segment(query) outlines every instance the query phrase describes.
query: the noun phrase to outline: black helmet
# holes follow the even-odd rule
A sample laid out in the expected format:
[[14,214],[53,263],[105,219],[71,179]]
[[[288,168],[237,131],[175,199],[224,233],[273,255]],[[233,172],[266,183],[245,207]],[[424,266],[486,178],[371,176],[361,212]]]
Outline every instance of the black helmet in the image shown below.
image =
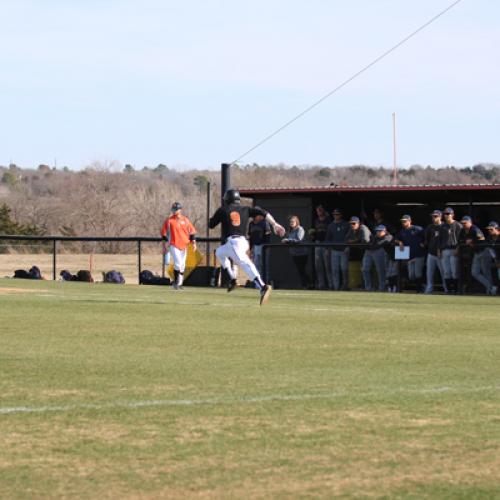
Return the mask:
[[176,212],[178,210],[182,209],[182,206],[180,202],[174,202],[171,207],[171,212]]
[[228,189],[224,194],[224,195],[223,199],[225,204],[228,205],[232,203],[240,203],[241,199],[239,191],[234,189]]

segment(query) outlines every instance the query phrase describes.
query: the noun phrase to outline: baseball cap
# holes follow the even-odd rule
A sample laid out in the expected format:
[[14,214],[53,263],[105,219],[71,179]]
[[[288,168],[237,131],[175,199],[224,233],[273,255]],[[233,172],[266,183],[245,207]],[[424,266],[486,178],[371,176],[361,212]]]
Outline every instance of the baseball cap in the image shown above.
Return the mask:
[[386,230],[386,226],[382,224],[378,225],[373,229],[376,231],[384,231]]
[[443,212],[445,214],[454,214],[454,212],[453,208],[449,207],[446,207]]
[[351,217],[349,222],[352,223],[359,223],[360,221],[359,217],[353,216]]
[[343,213],[341,209],[335,208],[334,210],[333,208],[332,214],[338,214],[342,215],[342,213]]
[[406,214],[404,215],[400,218],[401,221],[405,220],[410,221],[412,220],[410,215]]
[[442,212],[439,210],[435,210],[430,214],[433,216],[442,216]]
[[472,220],[470,216],[469,216],[466,215],[461,218],[461,222],[472,222]]
[[182,209],[182,204],[179,202],[174,202],[171,207],[171,211],[174,212],[178,210]]
[[491,229],[489,228],[498,229],[499,226],[497,222],[495,221],[490,221],[486,227],[486,229]]

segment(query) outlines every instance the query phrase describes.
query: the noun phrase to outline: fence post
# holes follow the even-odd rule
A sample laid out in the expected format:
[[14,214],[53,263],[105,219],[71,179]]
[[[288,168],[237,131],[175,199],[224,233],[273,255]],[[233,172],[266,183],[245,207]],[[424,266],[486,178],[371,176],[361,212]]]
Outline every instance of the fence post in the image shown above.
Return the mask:
[[141,254],[141,240],[137,240],[137,244],[138,260],[138,282],[140,285],[140,276],[142,264],[141,259],[142,255]]
[[211,190],[211,185],[210,181],[207,182],[206,203],[206,238],[207,238],[205,251],[206,255],[206,262],[207,270],[210,266],[210,243],[208,240],[210,235],[209,232],[209,223],[211,207],[211,200],[210,196]]
[[57,245],[57,241],[55,238],[53,241],[53,248],[52,269],[53,280],[55,281],[57,279],[56,274],[56,265]]

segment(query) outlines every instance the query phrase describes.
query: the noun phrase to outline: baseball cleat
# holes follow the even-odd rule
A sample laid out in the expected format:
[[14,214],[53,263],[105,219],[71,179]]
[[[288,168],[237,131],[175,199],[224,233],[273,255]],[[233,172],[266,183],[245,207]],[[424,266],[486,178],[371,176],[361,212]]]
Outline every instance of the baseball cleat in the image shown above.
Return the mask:
[[227,289],[227,291],[228,293],[232,291],[237,287],[237,283],[236,279],[231,279],[229,283]]
[[261,306],[267,303],[267,302],[272,291],[272,287],[270,285],[266,285],[261,289],[260,294],[260,304]]

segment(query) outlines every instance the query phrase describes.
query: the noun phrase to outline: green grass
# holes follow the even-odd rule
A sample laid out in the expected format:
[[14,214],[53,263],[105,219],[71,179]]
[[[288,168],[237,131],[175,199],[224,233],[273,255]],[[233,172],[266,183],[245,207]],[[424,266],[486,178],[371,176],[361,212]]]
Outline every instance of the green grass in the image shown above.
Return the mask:
[[177,293],[165,287],[150,287],[0,280],[0,497],[5,498],[197,498],[384,497],[407,498],[500,498],[500,303],[497,298],[348,293],[274,291],[269,304],[259,308],[257,291],[241,290],[188,289]]

